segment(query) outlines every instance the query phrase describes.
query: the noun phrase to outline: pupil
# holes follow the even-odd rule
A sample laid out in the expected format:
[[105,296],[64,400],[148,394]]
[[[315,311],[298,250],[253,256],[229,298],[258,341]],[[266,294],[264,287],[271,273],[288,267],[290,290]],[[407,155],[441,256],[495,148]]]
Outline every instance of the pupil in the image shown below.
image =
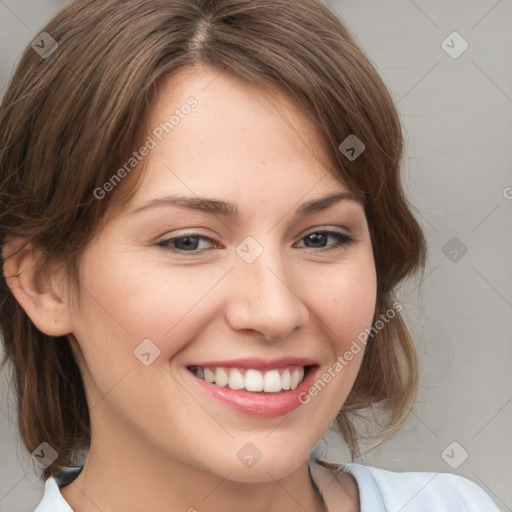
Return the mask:
[[[321,242],[325,242],[326,234],[322,233],[315,233],[311,234],[306,237],[306,242],[309,241],[313,241],[313,244],[320,242],[320,244],[321,246],[325,245],[321,243]],[[312,246],[307,244],[309,243],[306,243],[306,246],[310,247]]]
[[197,249],[198,237],[188,236],[187,237],[183,237],[179,239],[176,241],[176,245],[180,246],[182,246],[177,248],[181,249],[191,249],[195,250]]

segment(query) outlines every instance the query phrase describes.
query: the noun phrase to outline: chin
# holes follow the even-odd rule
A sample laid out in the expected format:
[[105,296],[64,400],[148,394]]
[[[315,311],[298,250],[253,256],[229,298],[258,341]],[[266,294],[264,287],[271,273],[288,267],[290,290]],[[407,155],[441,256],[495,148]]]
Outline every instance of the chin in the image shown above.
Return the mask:
[[255,450],[253,456],[248,455],[253,448],[248,446],[246,452],[242,452],[240,456],[236,453],[234,458],[224,453],[222,463],[218,464],[211,468],[211,471],[224,478],[229,474],[228,480],[243,483],[270,482],[283,479],[295,471],[303,464],[307,461],[309,454],[304,453],[302,454],[286,452],[269,449],[267,455],[262,449],[259,456]]

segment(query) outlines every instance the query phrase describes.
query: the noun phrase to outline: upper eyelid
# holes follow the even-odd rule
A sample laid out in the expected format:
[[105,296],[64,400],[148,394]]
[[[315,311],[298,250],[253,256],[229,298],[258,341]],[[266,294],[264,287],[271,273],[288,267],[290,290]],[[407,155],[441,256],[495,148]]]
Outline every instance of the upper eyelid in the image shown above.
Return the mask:
[[[322,226],[309,229],[299,237],[302,238],[311,234],[319,232],[334,232],[343,234],[348,236],[352,236],[351,232],[348,228],[342,227],[346,231],[341,231],[339,226],[335,228]],[[213,240],[213,237],[200,232],[194,231],[192,230],[196,228],[189,228],[189,230],[177,235],[169,236],[165,235],[160,238],[159,236],[157,241],[162,241],[174,239],[178,239],[184,237],[191,236],[202,237],[207,238]]]
[[324,227],[320,226],[320,227],[311,228],[311,229],[306,231],[302,236],[301,238],[309,235],[310,234],[318,232],[334,232],[344,234],[348,236],[351,236],[351,232],[348,228],[344,227],[342,229],[346,230],[344,231],[340,231],[340,227],[339,226],[335,228],[329,227]]

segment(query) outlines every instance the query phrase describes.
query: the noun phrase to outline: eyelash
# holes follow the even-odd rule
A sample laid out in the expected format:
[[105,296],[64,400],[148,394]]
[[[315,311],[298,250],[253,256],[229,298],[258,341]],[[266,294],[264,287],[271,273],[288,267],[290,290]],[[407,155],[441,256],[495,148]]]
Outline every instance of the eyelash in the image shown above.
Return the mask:
[[[321,248],[307,248],[317,252],[320,251],[330,251],[340,249],[351,245],[357,241],[347,234],[341,232],[329,230],[319,230],[308,233],[301,238],[302,240],[312,235],[324,234],[335,238],[336,242],[327,247]],[[187,238],[196,238],[202,241],[208,241],[213,242],[212,239],[203,235],[192,233],[188,233],[181,236],[163,240],[156,243],[156,245],[170,251],[183,254],[198,255],[202,254],[207,249],[190,251],[175,248],[169,245],[176,241]]]

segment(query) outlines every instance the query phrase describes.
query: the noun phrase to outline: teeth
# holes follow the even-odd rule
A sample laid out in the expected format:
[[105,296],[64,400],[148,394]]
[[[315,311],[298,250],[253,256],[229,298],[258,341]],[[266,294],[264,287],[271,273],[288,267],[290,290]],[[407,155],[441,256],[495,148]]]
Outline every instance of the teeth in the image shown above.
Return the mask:
[[[210,369],[205,367],[204,372],[204,380],[208,382],[213,383],[215,382],[215,376],[214,372]],[[196,371],[196,375],[200,378],[203,378],[200,373],[202,369],[199,366]]]
[[291,386],[291,377],[290,372],[287,368],[281,377],[281,383],[282,389],[287,390],[289,390]]
[[303,379],[304,375],[304,368],[300,368],[299,370],[294,371],[291,375],[291,389],[295,389],[298,385]]
[[221,387],[225,387],[228,383],[228,375],[226,371],[222,368],[217,368],[215,374],[215,384]]
[[[263,390],[263,376],[261,372],[257,370],[250,369],[246,371],[245,378],[245,389],[249,391],[259,392]],[[216,381],[217,386],[218,385]]]
[[281,391],[281,378],[279,374],[278,370],[273,370],[265,373],[263,380],[263,390],[266,392],[277,392]]
[[263,372],[253,369],[223,368],[224,367],[210,368],[194,367],[193,370],[196,376],[206,381],[214,384],[220,387],[229,387],[230,389],[237,390],[245,389],[252,392],[259,392],[276,393],[285,390],[295,389],[304,380],[304,367],[292,366],[282,369],[275,369]]
[[232,369],[229,374],[228,387],[234,390],[237,390],[244,389],[245,385],[244,377],[242,373],[238,370],[236,369]]

